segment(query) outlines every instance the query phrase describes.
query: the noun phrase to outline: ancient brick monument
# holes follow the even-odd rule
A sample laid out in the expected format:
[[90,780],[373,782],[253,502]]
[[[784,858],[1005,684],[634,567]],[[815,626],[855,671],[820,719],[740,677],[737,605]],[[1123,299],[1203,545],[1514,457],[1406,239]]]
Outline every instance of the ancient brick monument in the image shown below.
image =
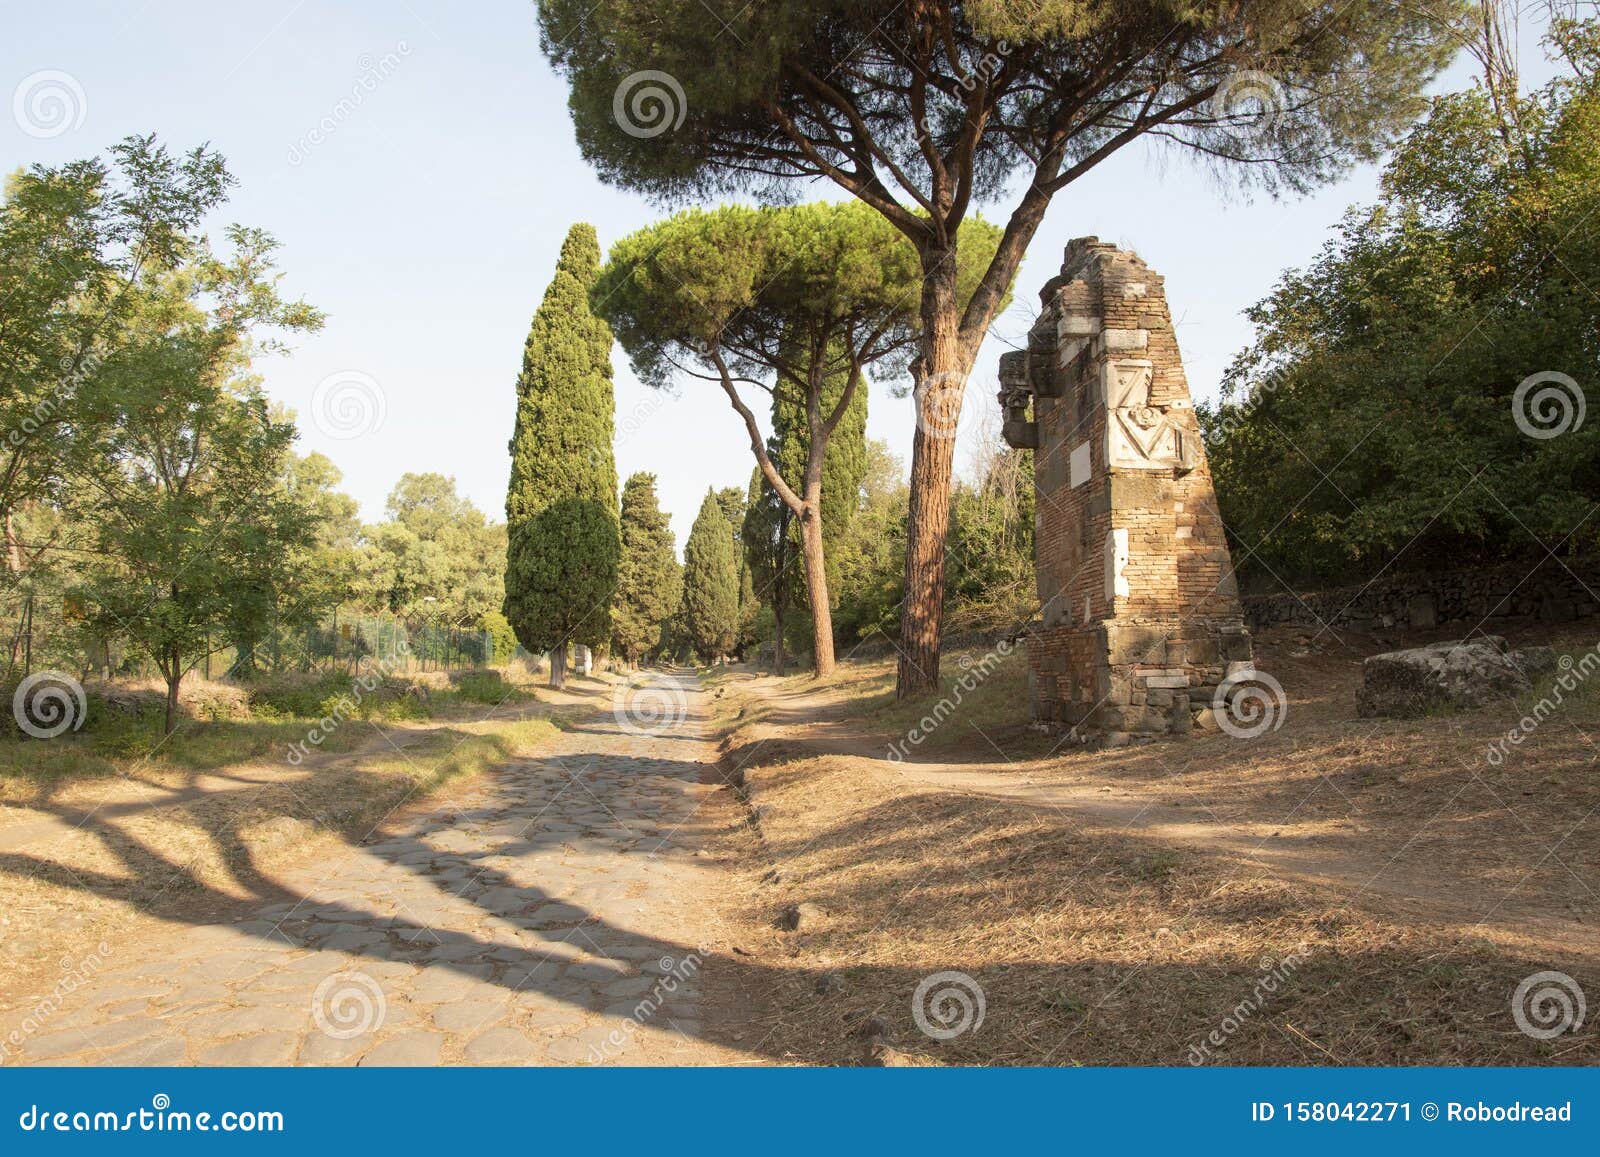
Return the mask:
[[1036,570],[1042,618],[1027,637],[1035,720],[1110,743],[1211,725],[1232,684],[1251,672],[1251,640],[1244,626],[1233,569],[1161,279],[1136,255],[1088,236],[1068,244],[1062,271],[1041,290],[1042,314],[1029,336],[1028,350],[1002,355],[1001,395],[1008,444],[1035,449]]

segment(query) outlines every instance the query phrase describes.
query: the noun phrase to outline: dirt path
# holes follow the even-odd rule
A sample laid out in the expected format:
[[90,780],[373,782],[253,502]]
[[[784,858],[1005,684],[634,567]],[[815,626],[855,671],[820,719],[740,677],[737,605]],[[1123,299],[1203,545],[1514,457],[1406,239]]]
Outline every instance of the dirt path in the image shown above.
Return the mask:
[[719,935],[708,898],[725,885],[711,850],[738,821],[707,768],[716,756],[693,679],[653,675],[657,694],[683,722],[659,734],[635,733],[604,712],[562,733],[540,752],[463,785],[331,860],[297,865],[277,875],[283,897],[227,924],[164,922],[158,935],[100,947],[71,964],[72,982],[0,1020],[0,1061],[27,1064],[680,1064],[739,1063],[745,1054],[717,1042],[715,994],[708,993],[703,968]]
[[[1559,912],[1552,919],[1524,892],[1525,876],[1498,887],[1479,881],[1466,888],[1454,871],[1441,871],[1436,850],[1413,845],[1414,828],[1342,818],[1330,822],[1296,804],[1277,812],[1239,792],[1226,806],[1213,806],[1214,790],[1186,788],[1179,780],[1188,766],[1228,760],[1226,737],[1192,741],[1192,750],[1179,750],[1169,774],[1132,776],[1094,755],[1063,751],[1048,759],[1010,758],[988,739],[981,744],[982,760],[888,759],[886,741],[852,712],[835,687],[797,691],[761,683],[757,695],[770,703],[766,723],[751,732],[758,740],[801,752],[848,757],[857,770],[882,783],[1011,802],[1159,845],[1182,846],[1248,863],[1281,880],[1330,887],[1352,904],[1362,898],[1408,916],[1478,927],[1485,932],[1587,955],[1595,949],[1592,925],[1576,922]],[[1324,775],[1307,789],[1346,804],[1351,802],[1333,778]],[[1530,856],[1541,864],[1554,856],[1537,855],[1546,845],[1529,840]],[[1197,744],[1209,744],[1207,756],[1196,755]],[[1137,751],[1123,753],[1128,760],[1142,758]]]

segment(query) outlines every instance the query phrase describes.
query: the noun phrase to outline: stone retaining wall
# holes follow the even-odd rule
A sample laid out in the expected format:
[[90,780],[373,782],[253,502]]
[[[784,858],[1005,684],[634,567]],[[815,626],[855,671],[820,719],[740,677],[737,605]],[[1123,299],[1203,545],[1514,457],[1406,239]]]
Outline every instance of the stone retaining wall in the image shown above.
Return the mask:
[[1245,595],[1242,600],[1245,621],[1253,631],[1278,624],[1372,630],[1402,627],[1428,629],[1447,624],[1500,625],[1510,621],[1568,622],[1600,615],[1600,568],[1592,565],[1569,569],[1549,559],[1531,574],[1527,566],[1386,576],[1369,584],[1306,592]]

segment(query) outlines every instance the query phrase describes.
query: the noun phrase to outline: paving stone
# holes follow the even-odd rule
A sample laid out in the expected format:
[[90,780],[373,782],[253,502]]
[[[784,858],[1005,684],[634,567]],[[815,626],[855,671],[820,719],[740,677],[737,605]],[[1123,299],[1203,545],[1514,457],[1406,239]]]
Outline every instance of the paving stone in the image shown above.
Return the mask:
[[297,1034],[290,1032],[271,1032],[205,1047],[198,1052],[197,1063],[202,1066],[272,1066],[285,1065],[293,1059],[296,1050]]
[[525,1064],[536,1055],[536,1048],[526,1035],[516,1029],[508,1027],[499,1027],[487,1031],[473,1038],[466,1047],[465,1056],[470,1063],[493,1065]]
[[440,1028],[453,1033],[471,1033],[485,1028],[504,1018],[508,1009],[508,999],[467,999],[439,1005],[432,1010],[433,1023]]
[[433,1066],[439,1064],[445,1038],[443,1034],[418,1030],[407,1032],[379,1043],[363,1056],[361,1062],[362,1067],[411,1066]]

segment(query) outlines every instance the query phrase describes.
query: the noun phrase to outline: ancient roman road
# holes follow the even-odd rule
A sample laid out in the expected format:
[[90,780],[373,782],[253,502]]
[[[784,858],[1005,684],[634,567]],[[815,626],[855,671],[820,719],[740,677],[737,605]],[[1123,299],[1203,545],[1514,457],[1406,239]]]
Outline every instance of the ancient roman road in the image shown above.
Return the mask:
[[98,972],[52,1007],[0,1021],[0,1041],[11,1041],[5,1063],[174,1065],[731,1063],[744,1055],[707,1039],[702,947],[716,937],[708,896],[720,885],[714,859],[704,850],[717,828],[706,807],[717,787],[706,765],[715,759],[696,682],[683,676],[651,675],[640,719],[606,710],[562,733],[539,752],[450,791],[446,802],[417,812],[327,862],[301,864],[282,879],[295,901],[268,905],[226,925],[164,925],[160,936],[113,946]]

